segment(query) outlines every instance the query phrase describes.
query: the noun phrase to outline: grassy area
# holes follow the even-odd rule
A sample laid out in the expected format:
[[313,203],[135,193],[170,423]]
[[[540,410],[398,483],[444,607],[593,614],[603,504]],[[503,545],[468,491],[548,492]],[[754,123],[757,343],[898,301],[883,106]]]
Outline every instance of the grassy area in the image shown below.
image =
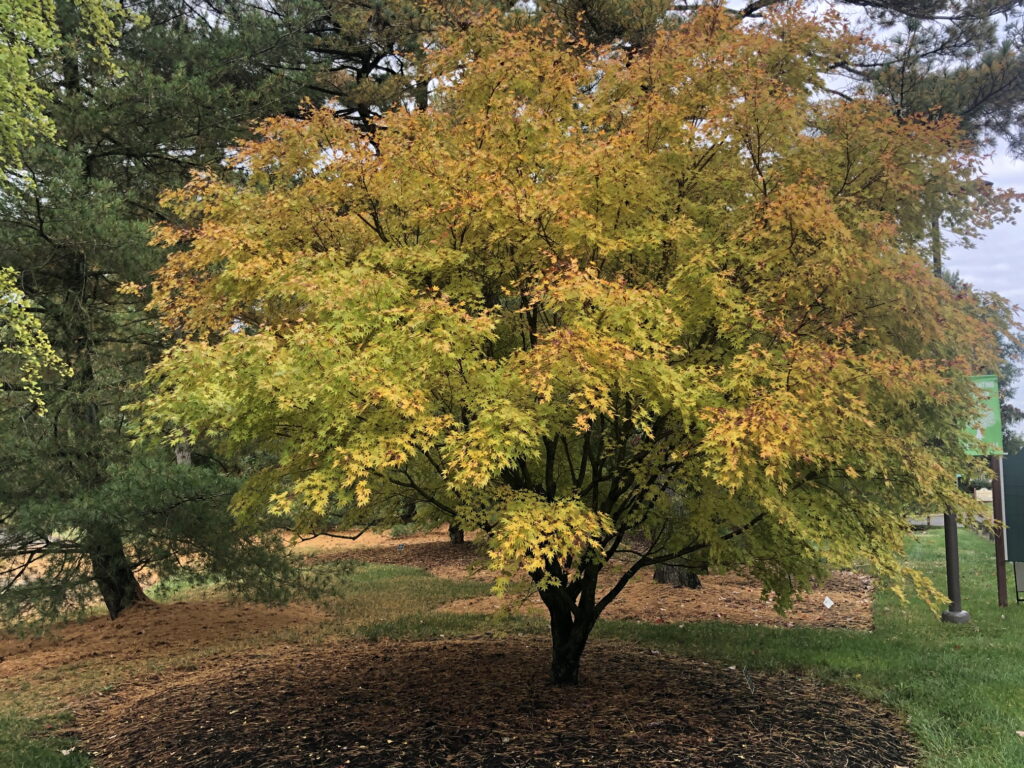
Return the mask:
[[[886,592],[875,603],[876,632],[867,633],[801,628],[786,629],[718,624],[652,625],[629,622],[601,622],[596,635],[657,647],[681,655],[715,659],[753,669],[798,669],[850,686],[905,713],[924,750],[923,768],[1017,768],[1024,765],[1024,740],[1015,733],[1024,728],[1024,607],[995,608],[992,543],[966,532],[961,540],[964,600],[975,621],[959,627],[940,623],[926,607],[916,602],[904,605]],[[432,609],[451,600],[485,594],[486,583],[443,581],[415,568],[366,564],[348,574],[343,598],[335,603],[328,622],[287,639],[309,642],[324,636],[345,635],[369,639],[392,638],[418,639],[485,632],[546,632],[546,626],[534,619],[438,613]],[[0,765],[20,768],[81,767],[87,764],[79,754],[61,755],[67,744],[46,736],[39,722],[0,714]],[[909,552],[911,560],[939,583],[944,583],[941,531],[913,535]]]
[[85,755],[73,749],[73,744],[67,739],[43,734],[57,726],[54,722],[42,722],[0,713],[0,765],[11,768],[84,768],[90,764]]
[[[962,598],[974,621],[966,625],[943,624],[920,602],[902,604],[889,593],[880,594],[875,605],[876,632],[871,633],[696,624],[679,627],[608,623],[601,634],[637,641],[682,654],[719,659],[753,668],[782,668],[806,670],[826,679],[842,682],[905,713],[923,748],[925,768],[1018,768],[1024,764],[1024,739],[1016,734],[1024,729],[1024,605],[999,609],[996,604],[993,543],[976,535],[961,533]],[[910,559],[938,584],[945,584],[942,532],[915,534],[909,548]]]

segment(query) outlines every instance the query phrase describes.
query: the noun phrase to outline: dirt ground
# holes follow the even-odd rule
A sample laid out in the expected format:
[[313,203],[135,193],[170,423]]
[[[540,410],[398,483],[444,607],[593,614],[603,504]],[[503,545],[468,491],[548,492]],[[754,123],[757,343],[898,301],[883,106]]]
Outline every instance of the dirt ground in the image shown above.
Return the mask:
[[914,754],[896,717],[839,689],[790,674],[766,674],[673,657],[618,644],[595,643],[586,652],[583,684],[575,689],[554,688],[545,681],[547,650],[543,639],[481,637],[459,641],[374,644],[346,643],[315,647],[281,646],[220,661],[214,666],[122,689],[98,699],[78,714],[80,742],[100,768],[300,768],[354,766],[361,768],[549,768],[556,766],[735,768],[821,767],[893,768],[912,764]]
[[[652,623],[675,623],[701,621],[718,621],[775,626],[808,626],[871,631],[873,625],[871,608],[873,587],[869,576],[852,572],[835,572],[828,581],[799,600],[786,615],[780,616],[770,604],[761,600],[761,587],[757,582],[740,574],[713,574],[701,577],[703,587],[695,590],[654,583],[651,572],[643,572],[634,578],[603,614],[606,619],[631,620]],[[443,531],[396,540],[376,535],[354,541],[339,539],[321,539],[301,545],[319,560],[354,560],[402,565],[423,568],[442,578],[466,578],[491,579],[492,575],[485,570],[486,560],[473,545],[453,546]],[[464,599],[438,607],[438,611],[460,613],[491,613],[504,608],[542,615],[545,609],[534,591],[519,597],[506,598],[491,596]],[[604,583],[610,583],[615,568],[613,563]],[[826,597],[832,606],[826,608]]]
[[[325,611],[311,604],[299,603],[280,607],[218,601],[201,601],[135,607],[113,622],[100,617],[69,624],[40,637],[0,635],[0,686],[47,670],[101,664],[107,659],[132,660],[173,655],[193,649],[226,647],[242,638],[253,644],[286,631],[308,628],[324,621]],[[638,575],[605,612],[604,618],[659,623],[718,621],[783,626],[795,625],[870,630],[872,585],[868,576],[836,572],[826,584],[798,602],[786,616],[779,616],[769,604],[762,601],[758,584],[738,574],[709,575],[702,578],[703,588],[695,590],[656,584],[648,573]],[[442,578],[491,579],[484,557],[473,544],[451,545],[443,531],[396,539],[370,532],[356,540],[323,538],[296,544],[296,549],[319,561],[348,560],[420,567]],[[489,613],[508,608],[542,616],[545,610],[534,592],[527,591],[510,597],[486,596],[460,600],[440,606],[439,611],[457,613]],[[834,603],[830,609],[823,606],[826,595]]]
[[322,538],[297,544],[294,548],[295,552],[304,553],[317,562],[328,562],[341,560],[399,565],[422,568],[439,577],[457,580],[470,578],[492,581],[495,575],[487,570],[487,559],[471,541],[455,546],[449,540],[445,531],[419,534],[399,539],[368,533],[353,541],[344,539]]

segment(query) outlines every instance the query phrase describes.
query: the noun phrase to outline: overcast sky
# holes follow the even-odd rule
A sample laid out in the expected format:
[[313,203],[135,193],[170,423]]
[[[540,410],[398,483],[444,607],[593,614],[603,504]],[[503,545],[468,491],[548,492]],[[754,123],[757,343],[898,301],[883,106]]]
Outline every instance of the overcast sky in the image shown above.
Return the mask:
[[[963,279],[982,290],[999,292],[1014,304],[1024,308],[1024,214],[1020,214],[1016,223],[1002,225],[987,232],[984,238],[977,242],[973,249],[951,248],[947,262],[947,267],[959,273]],[[1011,188],[1019,192],[1024,191],[1024,162],[1015,160],[1004,154],[997,154],[987,164],[985,176],[999,188]],[[1024,386],[1019,386],[1015,403],[1024,409]],[[1024,313],[1019,318],[1024,320]]]
[[[1018,305],[1024,306],[1024,222],[1019,220],[1013,224],[1005,224],[987,232],[985,237],[972,249],[952,248],[947,263],[948,267],[960,273],[961,277],[979,289],[998,292]],[[1019,192],[1024,190],[1024,162],[999,154],[987,163],[986,177],[999,188],[1012,188]]]

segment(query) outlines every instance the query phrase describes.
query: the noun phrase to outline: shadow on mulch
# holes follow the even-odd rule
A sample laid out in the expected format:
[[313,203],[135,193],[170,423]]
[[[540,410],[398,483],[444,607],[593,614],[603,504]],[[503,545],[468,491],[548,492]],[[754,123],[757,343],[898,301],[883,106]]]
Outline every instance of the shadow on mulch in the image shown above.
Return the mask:
[[537,640],[480,638],[461,641],[272,649],[182,676],[115,693],[79,716],[81,744],[101,767],[302,768],[316,766],[372,768],[534,768],[598,766],[605,768],[684,766],[691,768],[778,768],[809,767],[890,768],[910,765],[916,755],[898,718],[877,705],[867,703],[843,690],[790,674],[753,673],[606,643],[595,643],[585,654],[584,684],[577,688],[554,688],[545,681],[546,647]]

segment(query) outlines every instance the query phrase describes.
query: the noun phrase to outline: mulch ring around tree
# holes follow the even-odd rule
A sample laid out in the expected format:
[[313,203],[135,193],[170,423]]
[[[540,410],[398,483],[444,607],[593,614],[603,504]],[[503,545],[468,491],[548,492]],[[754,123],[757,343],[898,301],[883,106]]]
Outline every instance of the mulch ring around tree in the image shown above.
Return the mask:
[[544,768],[559,767],[648,768],[683,765],[692,768],[793,768],[797,766],[876,768],[913,765],[915,751],[900,720],[877,704],[867,703],[847,691],[792,674],[768,674],[670,656],[610,642],[593,643],[584,656],[584,682],[577,688],[555,688],[546,681],[547,645],[539,638],[481,638],[453,641],[331,645],[316,647],[278,646],[175,677],[154,678],[95,700],[78,718],[81,745],[101,768],[158,767],[257,768],[322,766],[372,768]]

